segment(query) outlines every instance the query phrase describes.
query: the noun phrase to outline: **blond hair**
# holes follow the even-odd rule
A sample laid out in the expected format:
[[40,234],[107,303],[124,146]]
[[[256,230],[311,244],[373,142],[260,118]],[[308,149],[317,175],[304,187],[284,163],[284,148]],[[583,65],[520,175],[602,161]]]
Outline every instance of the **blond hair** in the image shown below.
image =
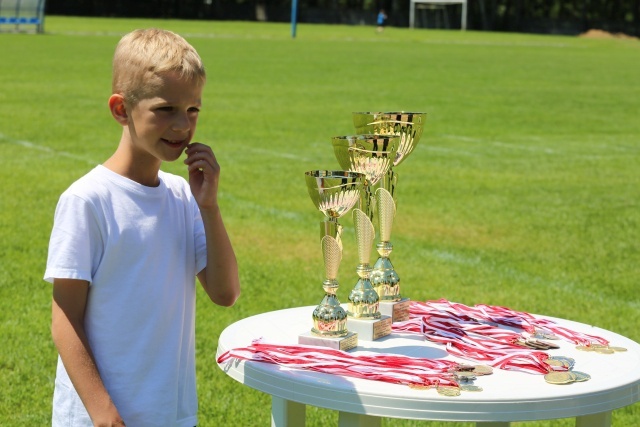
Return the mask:
[[170,31],[152,28],[135,30],[123,36],[116,48],[113,61],[112,93],[122,95],[127,103],[135,105],[159,87],[162,83],[162,75],[176,71],[182,78],[204,84],[206,77],[205,69],[200,57],[194,48],[182,37]]

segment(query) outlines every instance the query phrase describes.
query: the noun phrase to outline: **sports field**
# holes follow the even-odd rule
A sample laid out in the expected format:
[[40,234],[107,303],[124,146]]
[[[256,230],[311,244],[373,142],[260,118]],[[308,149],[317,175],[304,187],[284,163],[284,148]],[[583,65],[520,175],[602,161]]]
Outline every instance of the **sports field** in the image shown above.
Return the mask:
[[[133,28],[157,26],[180,32],[199,50],[209,74],[196,140],[212,145],[222,168],[220,201],[240,265],[243,294],[233,309],[216,307],[200,291],[197,318],[197,355],[201,426],[267,426],[270,419],[270,397],[230,380],[215,364],[216,339],[224,327],[241,318],[261,312],[320,302],[324,270],[317,231],[322,215],[312,206],[302,177],[305,170],[338,168],[329,138],[353,133],[351,111],[408,110],[428,112],[428,121],[420,145],[399,168],[398,209],[392,237],[394,265],[401,276],[403,293],[415,300],[443,298],[467,304],[487,303],[594,324],[640,342],[640,41],[630,40],[387,28],[381,35],[372,27],[300,25],[294,40],[287,24],[96,19],[46,17],[46,35],[0,34],[0,327],[0,426],[45,426],[49,421],[56,357],[49,330],[51,286],[42,280],[54,210],[59,194],[74,181],[113,153],[121,131],[108,112],[111,55],[120,36]],[[351,218],[345,218],[344,256],[340,269],[340,299],[344,302],[355,280],[356,253]],[[640,403],[613,412],[614,427],[640,425]],[[337,415],[324,409],[307,409],[308,426],[335,426]],[[472,424],[421,423],[407,420],[385,420],[383,426],[468,426]],[[572,420],[512,424],[516,426],[572,426]],[[178,161],[162,168],[186,176],[186,167]],[[615,363],[615,355],[603,357],[603,363]]]

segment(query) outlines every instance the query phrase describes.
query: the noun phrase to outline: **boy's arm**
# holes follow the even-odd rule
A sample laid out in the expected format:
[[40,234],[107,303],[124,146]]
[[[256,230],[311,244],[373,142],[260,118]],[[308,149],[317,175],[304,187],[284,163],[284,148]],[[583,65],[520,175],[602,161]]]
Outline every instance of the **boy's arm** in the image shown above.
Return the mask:
[[232,306],[240,295],[240,285],[237,262],[233,248],[223,222],[217,198],[220,167],[213,152],[209,146],[199,143],[193,143],[188,146],[185,152],[187,156],[184,162],[188,166],[190,187],[199,207],[205,230],[207,253],[207,266],[197,276],[203,287],[213,302],[223,306]]
[[207,250],[207,265],[197,276],[202,285],[212,301],[220,306],[230,306],[234,304],[240,293],[240,288],[237,263],[234,251],[224,225],[218,206],[212,209],[200,210],[204,225]]
[[71,380],[95,426],[121,426],[125,425],[103,384],[86,336],[84,326],[84,318],[89,286],[88,281],[69,279],[54,279],[52,311],[52,336],[66,370]]

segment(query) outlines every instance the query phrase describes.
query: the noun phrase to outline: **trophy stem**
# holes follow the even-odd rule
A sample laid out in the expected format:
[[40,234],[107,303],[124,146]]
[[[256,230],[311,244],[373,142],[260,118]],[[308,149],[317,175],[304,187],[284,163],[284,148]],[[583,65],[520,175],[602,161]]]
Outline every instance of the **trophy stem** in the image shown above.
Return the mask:
[[368,215],[363,211],[359,209],[354,209],[353,214],[354,222],[354,226],[356,233],[356,240],[358,252],[359,264],[356,268],[359,279],[348,297],[349,301],[348,316],[357,318],[378,319],[381,315],[379,311],[379,297],[372,285],[370,279],[372,269],[369,263],[371,248],[375,234],[373,225]]
[[375,215],[375,207],[376,201],[372,186],[365,183],[359,202],[359,207],[367,216],[372,222]]
[[339,285],[337,278],[338,271],[342,256],[342,245],[340,239],[342,227],[335,219],[328,219],[321,222],[320,226],[322,238],[321,241],[326,278],[323,283],[323,288],[325,292],[324,298],[314,311],[312,316],[313,320],[313,327],[311,332],[316,335],[332,337],[339,337],[347,335],[347,316],[346,311],[342,308],[336,295]]
[[359,264],[356,269],[359,279],[351,292],[349,296],[349,306],[347,314],[350,317],[366,319],[378,319],[382,317],[379,311],[379,297],[372,285],[370,278],[372,267],[368,264]]
[[400,292],[400,279],[393,266],[389,256],[393,249],[391,242],[380,242],[375,246],[380,256],[374,265],[371,277],[372,284],[379,296],[381,301],[398,301],[402,299]]
[[336,295],[339,285],[336,279],[326,279],[323,283],[323,287],[325,291],[325,295],[321,302],[315,309],[312,316],[313,320],[313,327],[311,331],[314,335],[326,337],[342,337],[348,335],[347,324],[347,315]]
[[[390,241],[392,228],[396,210],[396,205],[392,193],[388,189],[381,187],[376,190],[377,208],[380,227],[380,241],[376,246],[377,251],[380,256],[374,265],[373,271],[371,275],[372,285],[379,295],[380,299],[380,310],[382,314],[391,316],[393,322],[397,322],[408,320],[410,300],[406,298],[403,299],[400,293],[400,279],[391,262],[389,256],[393,250],[393,246]],[[393,190],[395,187],[387,187]]]

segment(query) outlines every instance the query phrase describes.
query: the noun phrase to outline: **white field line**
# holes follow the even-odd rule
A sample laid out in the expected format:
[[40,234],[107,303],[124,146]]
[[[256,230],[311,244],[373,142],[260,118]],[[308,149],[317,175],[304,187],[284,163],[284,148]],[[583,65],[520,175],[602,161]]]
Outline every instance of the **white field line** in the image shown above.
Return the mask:
[[432,145],[428,143],[420,143],[416,148],[416,150],[422,150],[433,151],[451,154],[456,155],[472,157],[478,157],[478,153],[475,153],[470,151],[462,150],[451,148]]
[[[506,148],[517,150],[522,150],[536,152],[540,152],[548,154],[559,154],[556,150],[546,147],[535,147],[521,144],[507,143],[499,141],[490,140],[465,136],[460,135],[442,134],[441,137],[448,139],[450,139],[487,145],[491,145]],[[539,140],[539,138],[528,138],[531,140]]]
[[[425,39],[412,41],[418,43],[434,45],[463,45],[486,46],[509,47],[529,47],[552,48],[568,48],[585,49],[589,47],[585,45],[578,45],[571,43],[545,42],[505,42],[474,40],[452,40],[432,39],[424,37]],[[212,33],[182,33],[181,35],[187,38],[224,39],[267,40],[287,40],[291,38],[283,32],[283,35],[272,36],[270,35],[263,35]],[[125,33],[104,31],[103,32],[73,31],[55,31],[50,33],[53,34],[73,36],[120,37]],[[383,43],[406,43],[406,41],[399,41],[386,39],[382,39],[375,37],[365,39],[346,37],[336,37],[323,39],[330,42],[343,41],[358,41],[369,42],[378,44]]]
[[54,156],[64,157],[84,162],[90,165],[97,165],[99,162],[61,150],[55,150],[50,147],[29,141],[21,140],[16,140],[8,137],[1,133],[0,134],[0,141],[6,141],[13,144],[26,148],[50,154]]
[[248,151],[255,153],[267,155],[273,157],[277,157],[291,160],[307,162],[311,161],[312,159],[282,151],[264,149],[262,148],[250,147],[246,146],[242,149]]
[[298,212],[279,209],[271,207],[267,204],[256,203],[249,200],[236,197],[228,193],[225,193],[225,199],[231,201],[239,208],[243,208],[250,211],[259,213],[278,218],[302,223],[308,220],[308,215],[304,215]]

